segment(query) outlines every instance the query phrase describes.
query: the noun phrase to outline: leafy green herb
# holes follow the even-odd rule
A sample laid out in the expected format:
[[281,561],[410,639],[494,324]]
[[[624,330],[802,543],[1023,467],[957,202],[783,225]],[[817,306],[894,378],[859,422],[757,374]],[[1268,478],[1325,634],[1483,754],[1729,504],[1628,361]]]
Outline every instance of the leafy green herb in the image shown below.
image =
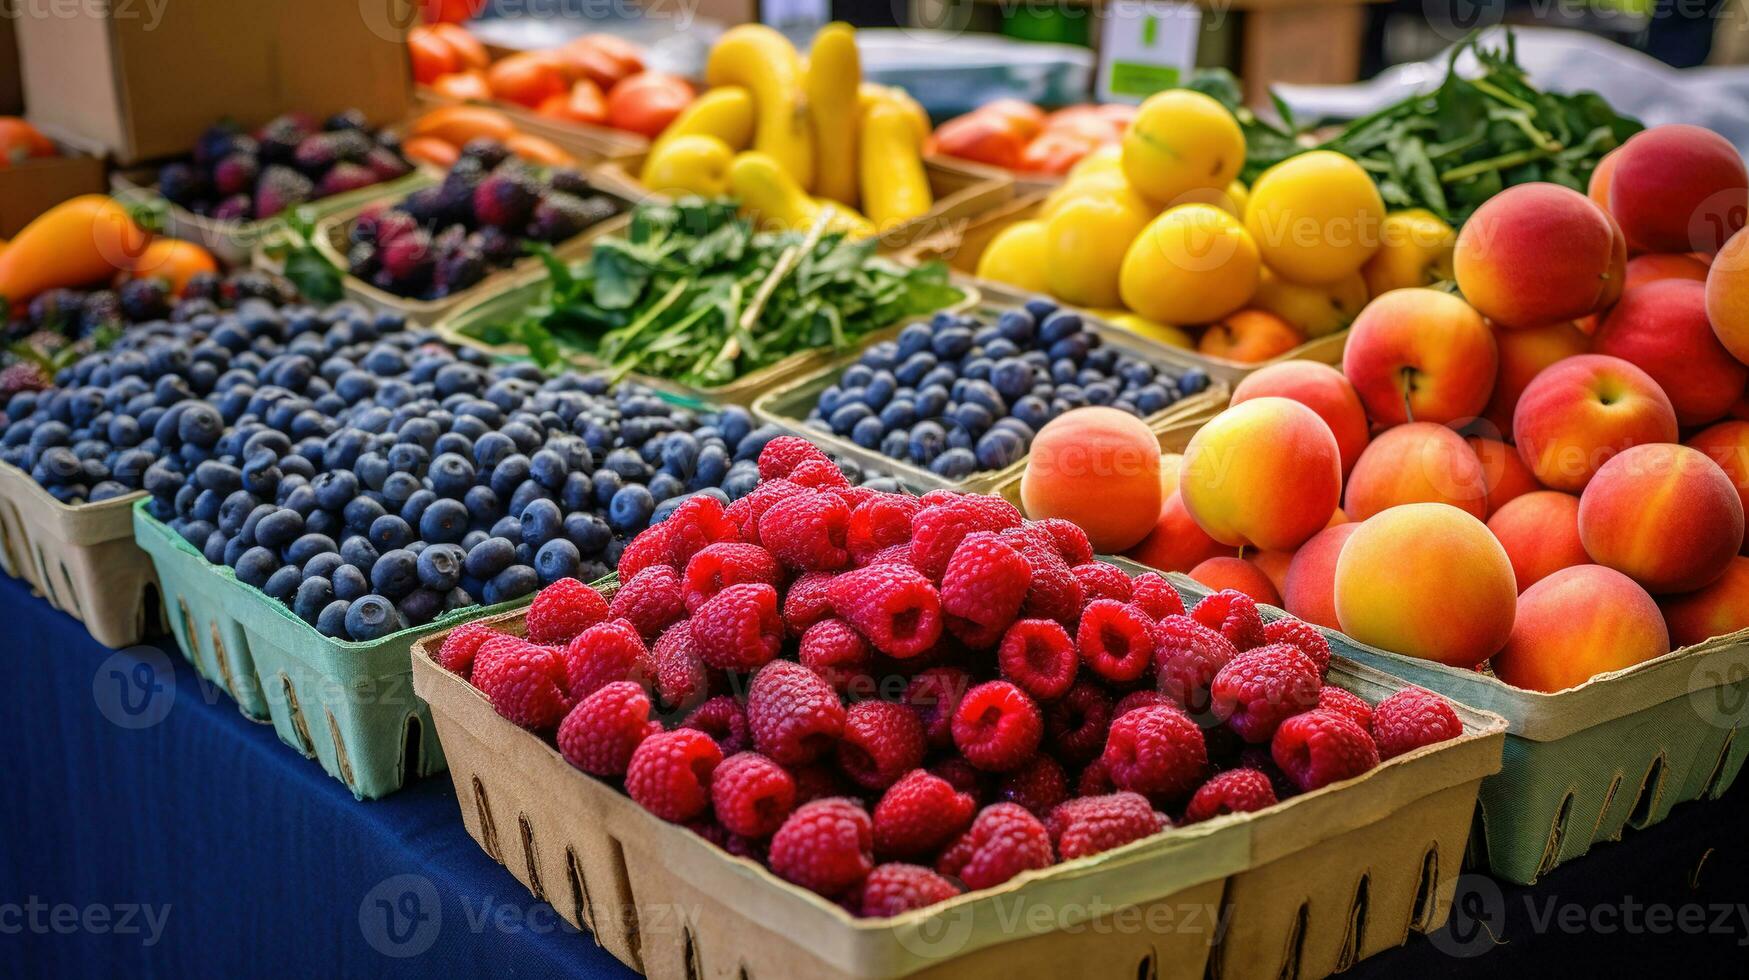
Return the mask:
[[319,303],[333,303],[343,298],[342,281],[343,273],[311,244],[315,223],[313,214],[307,209],[300,208],[293,211],[273,232],[273,238],[264,244],[264,250],[269,256],[282,262],[284,275],[308,301]]

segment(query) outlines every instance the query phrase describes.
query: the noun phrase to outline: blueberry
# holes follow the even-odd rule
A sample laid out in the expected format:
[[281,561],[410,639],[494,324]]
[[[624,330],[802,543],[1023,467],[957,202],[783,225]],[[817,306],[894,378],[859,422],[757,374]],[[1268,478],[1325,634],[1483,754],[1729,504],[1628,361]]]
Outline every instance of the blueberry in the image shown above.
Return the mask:
[[972,330],[959,326],[948,326],[934,331],[929,347],[937,357],[943,360],[956,360],[964,356],[973,346]]
[[335,597],[349,601],[362,597],[370,591],[370,582],[364,573],[354,566],[344,564],[337,567],[330,577]]
[[539,586],[540,582],[538,574],[533,567],[523,564],[517,564],[506,568],[488,581],[485,585],[482,598],[488,604],[496,604],[518,598],[535,591]]
[[563,515],[557,504],[550,500],[538,499],[529,503],[520,513],[521,531],[521,540],[534,548],[562,534]]
[[382,595],[367,595],[351,603],[344,617],[345,630],[355,642],[367,642],[376,640],[396,632],[404,627],[400,613],[389,599]]
[[506,537],[494,536],[482,542],[468,552],[463,567],[466,575],[482,580],[489,580],[514,563],[514,543]]
[[1008,428],[993,428],[978,440],[975,450],[977,466],[983,470],[996,470],[1004,468],[1020,459],[1026,452],[1027,444],[1019,434]]
[[311,488],[315,495],[318,505],[326,509],[337,511],[347,506],[357,495],[360,489],[357,477],[350,471],[341,470],[321,473],[311,481]]
[[1099,381],[1085,386],[1083,392],[1089,403],[1095,405],[1109,405],[1116,399],[1117,390],[1109,381]]
[[599,554],[612,539],[612,531],[602,519],[594,514],[572,513],[564,519],[564,538],[575,545],[580,554],[585,556]]
[[994,421],[995,415],[984,405],[967,400],[949,411],[948,417],[958,428],[975,437],[986,431]]
[[382,504],[372,497],[360,495],[347,502],[342,513],[346,528],[352,532],[361,534],[366,533],[376,520],[386,514],[386,510]]
[[505,457],[492,469],[488,485],[502,499],[509,499],[522,483],[530,478],[530,463],[528,458],[517,452]]
[[543,584],[549,584],[560,579],[576,577],[581,561],[579,549],[566,538],[554,538],[541,546],[535,555],[534,566]]
[[1090,348],[1086,335],[1081,334],[1074,334],[1052,343],[1047,351],[1054,360],[1068,360],[1072,362],[1078,362],[1085,358]]
[[1016,358],[1006,358],[995,363],[989,381],[997,394],[1011,402],[1026,395],[1031,389],[1035,381],[1036,373],[1032,365]]
[[392,550],[402,548],[413,540],[414,532],[407,522],[398,516],[390,514],[385,514],[372,522],[366,536],[373,545],[382,553],[386,554]]
[[487,524],[502,517],[503,511],[499,497],[488,486],[476,486],[469,489],[464,496],[463,501],[472,522],[479,524]]
[[303,516],[294,510],[282,508],[275,509],[259,518],[254,527],[253,535],[257,543],[268,548],[276,549],[300,540],[304,532],[305,522]]
[[632,484],[621,488],[609,502],[607,519],[613,529],[623,534],[632,534],[642,530],[647,524],[655,505],[655,500],[646,487]]
[[929,419],[938,417],[945,411],[949,401],[949,394],[945,387],[937,386],[929,386],[919,390],[915,400],[915,414],[918,419]]
[[318,632],[325,636],[337,639],[346,639],[348,635],[347,620],[349,616],[350,603],[346,600],[334,599],[322,608],[314,622]]
[[910,431],[909,450],[911,461],[919,465],[927,466],[946,449],[947,434],[944,428],[938,423],[931,421],[917,423]]
[[438,496],[434,491],[422,487],[409,496],[401,506],[399,516],[411,526],[418,526],[421,522],[424,514],[431,504],[439,500]]
[[959,480],[971,475],[977,468],[977,462],[972,450],[964,448],[953,448],[943,452],[928,465],[931,472],[950,480]]
[[326,551],[309,557],[304,563],[300,572],[305,579],[318,576],[331,579],[339,568],[346,567],[338,553],[334,551]]
[[292,603],[293,612],[300,618],[313,625],[317,622],[317,618],[328,605],[334,601],[334,593],[330,581],[326,578],[320,576],[306,577],[298,587]]
[[242,488],[242,474],[237,467],[221,462],[209,460],[199,464],[195,469],[194,476],[195,483],[203,489],[214,491],[222,495],[227,495]]
[[830,416],[829,423],[832,431],[841,436],[848,436],[859,422],[874,415],[869,406],[860,402],[853,402],[841,405]]
[[897,356],[902,359],[929,348],[932,340],[933,333],[929,325],[922,323],[911,323],[901,330],[897,338]]
[[386,507],[400,508],[412,495],[423,487],[419,478],[407,472],[393,472],[388,475],[381,488]]
[[417,556],[402,547],[383,551],[370,570],[370,576],[373,588],[378,592],[392,599],[400,599],[418,586]]
[[411,625],[421,625],[435,619],[445,611],[445,593],[421,587],[397,603],[397,608],[404,623]]
[[423,588],[440,593],[447,592],[459,584],[466,554],[458,544],[435,544],[424,549],[419,555],[417,563],[417,572],[419,583]]
[[216,408],[205,403],[193,402],[185,405],[180,413],[177,428],[178,437],[184,442],[203,447],[212,447],[222,435],[225,427],[224,420]]
[[363,536],[356,535],[346,539],[340,546],[339,553],[344,562],[369,575],[379,558],[379,551]]
[[1029,304],[1027,309],[1005,311],[997,318],[996,327],[1002,337],[1018,345],[1024,345],[1030,342],[1036,329],[1037,323]]
[[419,534],[425,541],[436,543],[450,543],[459,542],[467,532],[471,519],[466,507],[461,502],[449,499],[441,499],[433,502],[427,507],[419,522]]
[[1186,396],[1198,393],[1206,389],[1210,383],[1208,375],[1200,369],[1192,368],[1180,376],[1177,381],[1177,391]]

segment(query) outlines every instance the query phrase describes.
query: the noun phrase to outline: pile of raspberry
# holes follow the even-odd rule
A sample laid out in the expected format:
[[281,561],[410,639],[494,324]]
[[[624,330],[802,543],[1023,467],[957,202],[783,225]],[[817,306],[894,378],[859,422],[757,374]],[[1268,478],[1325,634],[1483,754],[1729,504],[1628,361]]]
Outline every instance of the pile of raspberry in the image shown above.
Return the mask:
[[1323,681],[1331,652],[1320,632],[1295,619],[1265,623],[1252,599],[1224,590],[1187,609],[1167,579],[1096,562],[1085,533],[1063,520],[1028,521],[1003,498],[934,491],[920,498],[853,487],[815,446],[782,436],[759,455],[760,486],[733,505],[695,496],[630,543],[619,562],[620,586],[610,599],[572,579],[542,589],[527,611],[525,638],[471,623],[450,634],[438,654],[444,666],[470,678],[505,718],[549,738],[577,769],[620,784],[641,806],[864,916],[890,916],[1198,821],[1265,808],[1286,797],[1362,774],[1384,760],[1460,734],[1461,724],[1448,703],[1421,689],[1404,690],[1376,705]]

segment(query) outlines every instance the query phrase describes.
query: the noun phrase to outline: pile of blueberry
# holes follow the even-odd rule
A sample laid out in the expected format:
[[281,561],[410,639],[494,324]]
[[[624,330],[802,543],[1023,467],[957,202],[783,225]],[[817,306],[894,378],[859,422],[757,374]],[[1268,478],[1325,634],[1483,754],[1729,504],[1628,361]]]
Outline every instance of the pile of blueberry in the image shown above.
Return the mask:
[[[147,325],[60,373],[56,390],[16,395],[6,406],[14,421],[0,439],[0,459],[27,469],[60,500],[107,499],[141,488],[151,494],[150,512],[199,550],[331,637],[372,640],[462,607],[513,600],[562,577],[592,580],[615,566],[624,542],[697,492],[732,501],[758,483],[757,455],[778,429],[756,426],[743,408],[701,415],[644,389],[570,372],[547,380],[529,365],[491,366],[479,351],[452,347],[390,315],[374,315],[349,302],[322,310],[247,302],[232,313]],[[874,480],[875,488],[897,489],[891,480]],[[863,475],[846,463],[853,483]]]
[[1194,367],[1176,375],[1110,347],[1075,313],[1046,300],[1033,300],[1021,308],[1003,312],[992,325],[971,315],[939,313],[930,322],[910,324],[893,340],[874,344],[820,395],[806,422],[888,457],[913,464],[951,481],[1004,467],[1024,457],[1037,430],[1061,413],[1083,406],[1104,404],[1145,418],[1207,388],[1209,376]]

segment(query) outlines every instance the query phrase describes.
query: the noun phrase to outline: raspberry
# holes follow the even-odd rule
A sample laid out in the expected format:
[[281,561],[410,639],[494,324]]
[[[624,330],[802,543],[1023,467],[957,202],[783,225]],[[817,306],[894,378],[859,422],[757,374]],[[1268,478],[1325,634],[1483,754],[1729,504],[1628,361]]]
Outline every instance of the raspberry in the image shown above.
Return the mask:
[[700,607],[690,621],[692,637],[699,655],[706,664],[721,669],[754,670],[774,659],[780,651],[784,634],[783,623],[777,608],[777,592],[770,584],[736,584],[724,589]]
[[1095,673],[1113,684],[1127,684],[1141,677],[1153,659],[1155,645],[1152,621],[1139,610],[1112,599],[1096,599],[1085,607],[1077,630],[1076,641],[1082,661]]
[[617,568],[617,575],[621,582],[628,582],[646,568],[662,564],[671,565],[669,558],[668,526],[665,522],[646,529],[631,540],[621,553]]
[[1073,572],[1051,546],[1049,541],[1041,542],[1035,539],[1041,534],[1048,539],[1049,534],[1032,528],[1006,532],[1005,536],[1018,545],[1032,572],[1032,579],[1022,613],[1025,617],[1054,619],[1071,625],[1080,614],[1083,604],[1081,586]]
[[476,655],[482,644],[495,637],[503,635],[483,622],[471,622],[458,627],[446,636],[435,658],[439,665],[466,678],[470,676]]
[[778,830],[795,805],[795,782],[788,772],[772,760],[755,752],[741,752],[726,757],[717,767],[710,780],[710,795],[717,820],[732,833],[754,839],[766,837]]
[[884,549],[897,544],[908,544],[911,537],[911,521],[922,505],[916,498],[899,494],[878,494],[853,508],[846,535],[847,547],[856,564],[866,564]]
[[690,729],[678,729],[651,735],[639,744],[630,759],[625,780],[626,793],[635,801],[660,818],[679,824],[698,815],[711,805],[710,784],[714,770],[722,760],[721,750],[707,734]]
[[1223,634],[1241,653],[1266,643],[1261,616],[1252,598],[1234,590],[1221,590],[1203,598],[1191,613],[1192,617],[1204,625]]
[[851,510],[842,499],[827,493],[809,492],[787,497],[773,504],[758,519],[759,540],[770,550],[772,555],[786,566],[803,571],[841,569],[849,563],[846,539]]
[[1148,689],[1140,689],[1129,693],[1120,698],[1113,708],[1111,716],[1113,720],[1140,708],[1164,705],[1182,709],[1174,699],[1157,691]]
[[847,694],[863,678],[867,678],[873,667],[873,651],[865,639],[843,620],[828,617],[812,625],[802,634],[798,654],[800,663],[821,677],[840,694]]
[[607,684],[577,703],[559,726],[556,741],[561,754],[575,767],[596,776],[619,777],[625,774],[634,751],[645,738],[662,731],[661,725],[649,719],[651,703],[643,688],[635,683],[620,681]]
[[874,565],[841,574],[832,581],[829,592],[834,611],[853,626],[881,652],[898,659],[914,657],[930,649],[941,636],[941,598],[930,581],[916,570],[894,565]]
[[978,532],[967,536],[955,550],[942,577],[941,593],[943,609],[949,616],[950,625],[961,626],[955,632],[973,646],[991,646],[1018,614],[1030,585],[1031,571],[1026,561],[1013,546],[998,535],[987,532]]
[[798,485],[812,489],[836,491],[849,488],[849,482],[839,467],[828,459],[803,460],[787,475],[787,479]]
[[810,491],[787,480],[779,479],[762,483],[746,496],[736,502],[724,513],[737,523],[742,539],[750,543],[762,543],[758,537],[757,525],[764,512],[781,500],[810,493]]
[[911,679],[900,700],[917,713],[923,724],[930,746],[939,749],[953,746],[952,719],[959,704],[971,685],[971,676],[960,668],[948,666],[926,668]]
[[761,546],[734,542],[721,542],[706,546],[687,563],[682,579],[682,590],[686,610],[693,614],[706,602],[727,587],[739,584],[766,584],[778,589],[782,583],[782,573],[772,555]]
[[1215,675],[1238,654],[1232,643],[1219,633],[1184,615],[1168,615],[1156,624],[1154,664],[1157,688],[1194,716],[1201,717],[1210,710],[1209,689]]
[[923,726],[915,714],[903,705],[884,701],[872,700],[857,703],[846,710],[837,753],[838,766],[858,785],[870,790],[881,790],[891,785],[901,776],[921,764],[927,747]]
[[968,827],[977,806],[974,797],[958,790],[943,777],[918,769],[907,773],[889,787],[874,808],[873,817],[875,852],[885,858],[925,858],[934,854]]
[[1078,797],[1085,797],[1105,795],[1114,792],[1117,788],[1112,781],[1110,773],[1102,758],[1096,758],[1083,768],[1077,780],[1076,793]]
[[668,564],[683,570],[697,553],[714,543],[740,541],[740,530],[734,520],[726,515],[722,502],[711,496],[699,494],[687,498],[674,509],[668,518],[659,525],[664,528],[668,543]]
[[974,811],[992,798],[990,775],[972,765],[960,756],[954,755],[943,758],[928,768],[930,773],[945,780],[958,792],[965,793],[978,803]]
[[864,881],[858,901],[858,914],[864,917],[889,917],[908,911],[925,908],[955,897],[961,892],[954,884],[927,868],[911,864],[887,863],[875,867]]
[[609,604],[608,616],[629,621],[647,641],[658,637],[670,626],[686,617],[687,609],[679,574],[671,566],[660,564],[647,567],[627,581],[623,581]]
[[1107,851],[1154,835],[1170,826],[1170,820],[1163,814],[1156,812],[1146,798],[1134,792],[1120,792],[1067,801],[1050,813],[1047,828],[1061,860],[1066,861]]
[[657,693],[662,703],[669,708],[679,708],[694,703],[708,694],[710,683],[709,671],[699,654],[692,637],[690,620],[683,619],[664,631],[651,649],[650,659],[653,666]]
[[[911,542],[913,560],[921,571],[933,580],[940,580],[954,552],[967,536],[978,531],[999,531],[1020,525],[1021,519],[1017,510],[998,498],[961,495],[932,505],[928,496],[924,498],[924,507],[913,516]],[[998,500],[1007,510],[980,502]]]
[[1045,706],[1045,720],[1048,742],[1063,760],[1073,764],[1082,765],[1098,757],[1103,749],[1112,716],[1111,700],[1104,690],[1094,682],[1083,680],[1075,683],[1061,698]]
[[1246,651],[1236,656],[1217,672],[1210,686],[1210,705],[1212,714],[1223,721],[1249,743],[1262,744],[1269,742],[1277,726],[1289,717],[1316,708],[1320,684],[1316,668],[1307,657],[1291,646],[1277,644]]
[[1146,572],[1133,579],[1131,602],[1157,621],[1173,615],[1183,615],[1185,611],[1182,600],[1177,591],[1164,576],[1154,572]]
[[1050,534],[1057,550],[1064,561],[1072,567],[1092,562],[1095,554],[1094,550],[1084,530],[1072,522],[1062,518],[1047,518],[1032,523]]
[[1286,644],[1297,648],[1309,658],[1317,668],[1321,677],[1328,671],[1332,651],[1327,640],[1313,625],[1300,620],[1288,618],[1277,620],[1264,625],[1265,642],[1271,644]]
[[824,490],[844,500],[853,512],[862,504],[878,496],[882,495],[880,491],[873,490],[867,487],[849,485],[847,479],[843,485],[825,486]]
[[1053,620],[1028,619],[1016,621],[1004,634],[997,652],[997,663],[1002,676],[1039,701],[1050,701],[1064,695],[1074,683],[1078,665],[1078,656],[1073,642],[1060,624]]
[[805,439],[796,436],[782,435],[769,440],[760,452],[757,461],[761,481],[768,481],[786,478],[800,463],[811,460],[825,461],[830,465],[830,460],[823,451]]
[[565,659],[557,649],[532,643],[522,638],[506,637],[507,642],[494,640],[484,644],[476,656],[472,679],[500,715],[520,726],[535,731],[546,731],[557,725],[575,704],[568,692]]
[[990,681],[970,689],[960,701],[953,716],[952,731],[954,743],[969,762],[983,770],[999,772],[1014,769],[1029,759],[1037,749],[1042,737],[1042,718],[1036,704],[1020,688],[1006,681]]
[[[1325,685],[1319,689],[1316,708],[1344,715],[1354,721],[1364,730],[1371,730],[1373,726],[1373,709],[1364,699],[1342,688],[1331,685]],[[1381,744],[1381,756],[1384,749]]]
[[1277,798],[1267,775],[1255,769],[1242,768],[1229,770],[1213,777],[1196,791],[1186,809],[1183,819],[1184,824],[1196,823],[1226,814],[1260,811],[1277,803]]
[[812,761],[830,749],[843,730],[845,713],[836,693],[822,680],[802,665],[789,661],[776,660],[764,665],[753,678],[747,696],[747,718],[757,750],[787,766]]
[[1128,575],[1115,566],[1099,562],[1089,561],[1070,567],[1080,584],[1084,603],[1100,599],[1116,600],[1121,603],[1130,603],[1133,593],[1133,585]]
[[746,751],[752,747],[752,739],[744,707],[732,696],[722,695],[706,699],[687,714],[678,727],[699,730],[712,737],[727,756]]
[[567,643],[585,630],[607,619],[609,612],[608,601],[599,593],[573,577],[555,581],[539,591],[529,605],[526,615],[527,636],[532,642],[551,645]]
[[969,890],[994,887],[1025,871],[1046,868],[1055,861],[1048,833],[1038,818],[1021,806],[1011,803],[998,803],[984,808],[973,821],[971,826],[941,855],[936,869],[943,874],[961,879]]
[[791,583],[783,599],[782,615],[789,633],[798,636],[805,632],[808,627],[832,615],[832,607],[829,592],[830,583],[835,576],[834,572],[805,572]]
[[731,832],[714,819],[696,819],[685,824],[688,829],[731,855],[748,858],[762,864],[766,862],[766,841],[754,840]]
[[796,784],[796,797],[797,805],[829,797],[848,796],[855,789],[835,766],[826,762],[812,763],[786,766]]
[[1200,782],[1207,763],[1206,746],[1200,729],[1178,708],[1163,705],[1139,708],[1117,718],[1112,723],[1102,760],[1114,784],[1119,788],[1145,794],[1173,798],[1189,794]]
[[773,836],[770,847],[770,869],[784,879],[829,897],[838,895],[861,883],[872,870],[872,826],[869,816],[860,805],[846,798],[826,798],[804,804],[792,812]]
[[1276,730],[1270,743],[1271,757],[1300,790],[1309,792],[1334,782],[1360,775],[1380,764],[1379,753],[1371,736],[1346,716],[1331,712],[1313,710],[1287,718]]
[[629,680],[643,686],[654,673],[653,663],[648,650],[637,632],[625,620],[612,620],[587,628],[562,649],[569,693],[574,700],[584,698],[610,683]]
[[1381,759],[1391,759],[1421,747],[1457,737],[1462,733],[1462,723],[1450,705],[1442,698],[1424,689],[1411,687],[1395,693],[1378,704],[1374,710],[1370,728]]
[[1005,776],[998,787],[997,793],[1002,800],[1019,804],[1042,819],[1054,808],[1068,798],[1068,778],[1062,766],[1051,756],[1040,753],[1017,769]]

